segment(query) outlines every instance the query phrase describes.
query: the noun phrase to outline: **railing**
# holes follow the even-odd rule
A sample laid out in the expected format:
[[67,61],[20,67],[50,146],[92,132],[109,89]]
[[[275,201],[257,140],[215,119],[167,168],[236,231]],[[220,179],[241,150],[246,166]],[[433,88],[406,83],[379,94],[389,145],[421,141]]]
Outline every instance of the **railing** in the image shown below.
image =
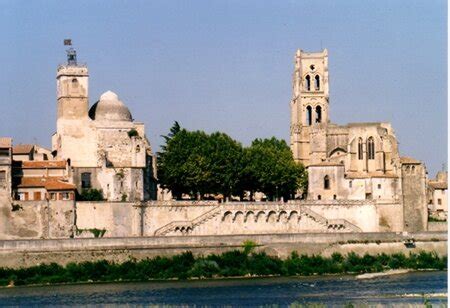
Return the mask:
[[189,221],[174,221],[156,230],[155,229],[154,235],[164,235],[177,227],[189,227],[194,228],[192,227],[197,226],[204,222],[213,217],[219,212],[221,211],[221,206],[218,206]]

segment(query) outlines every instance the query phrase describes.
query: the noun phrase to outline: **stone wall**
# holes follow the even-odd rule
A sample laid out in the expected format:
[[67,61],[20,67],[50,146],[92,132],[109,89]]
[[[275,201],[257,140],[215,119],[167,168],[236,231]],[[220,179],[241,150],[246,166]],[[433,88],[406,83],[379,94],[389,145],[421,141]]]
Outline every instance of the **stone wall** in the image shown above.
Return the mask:
[[7,202],[0,202],[0,239],[39,238],[69,238],[73,236],[74,218],[74,201],[14,201],[12,202],[8,200]]
[[14,201],[15,207],[14,211],[11,201],[0,202],[0,239],[34,238],[105,237],[120,237],[208,235],[267,234],[304,233],[331,233],[403,231],[403,208],[401,204],[385,203],[377,200],[351,201],[332,200],[326,201],[313,200],[282,202],[239,202],[219,203],[215,201],[193,202],[189,201],[111,202],[82,202],[64,201]]
[[[84,239],[26,240],[0,241],[0,267],[11,267],[15,268],[32,266],[37,264],[54,262],[64,265],[70,262],[94,261],[104,259],[114,262],[124,262],[132,258],[139,260],[151,257],[177,254],[187,251],[191,251],[196,255],[205,255],[213,253],[220,253],[234,249],[241,249],[244,241],[250,240],[258,244],[257,249],[278,257],[285,258],[295,251],[301,254],[330,256],[334,252],[345,254],[352,252],[362,255],[366,253],[374,254],[383,253],[391,254],[401,252],[406,254],[410,252],[433,251],[440,255],[447,255],[447,232],[424,232],[422,233],[373,233],[293,234],[198,236],[181,237],[177,236],[161,237],[156,237]],[[405,241],[414,239],[414,245],[405,245]]]
[[428,231],[447,231],[448,229],[448,223],[447,221],[443,221],[441,222],[428,222]]

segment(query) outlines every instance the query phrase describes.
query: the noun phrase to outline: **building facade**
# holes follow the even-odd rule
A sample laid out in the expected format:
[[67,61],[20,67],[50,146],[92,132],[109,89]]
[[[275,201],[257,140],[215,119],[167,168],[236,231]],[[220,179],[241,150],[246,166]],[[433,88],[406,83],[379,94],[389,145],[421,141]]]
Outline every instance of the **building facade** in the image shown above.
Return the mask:
[[329,88],[328,53],[326,49],[316,53],[308,53],[301,50],[296,51],[293,79],[293,96],[290,104],[291,110],[291,148],[295,161],[306,166],[308,170],[308,200],[378,200],[386,203],[399,204],[403,209],[405,220],[405,227],[410,228],[426,229],[427,220],[426,201],[426,170],[424,164],[414,159],[399,156],[397,139],[390,123],[379,122],[375,123],[352,123],[345,125],[337,125],[332,123],[329,116]]
[[129,110],[116,94],[110,91],[105,92],[96,103],[89,108],[89,77],[87,65],[77,63],[76,54],[73,49],[68,49],[68,62],[59,66],[57,72],[57,130],[52,139],[52,149],[56,159],[69,161],[72,172],[73,182],[77,187],[79,193],[86,189],[95,189],[102,190],[104,198],[110,201],[130,201],[154,199],[156,195],[155,168],[155,158],[145,134],[145,128],[143,123],[135,122]]

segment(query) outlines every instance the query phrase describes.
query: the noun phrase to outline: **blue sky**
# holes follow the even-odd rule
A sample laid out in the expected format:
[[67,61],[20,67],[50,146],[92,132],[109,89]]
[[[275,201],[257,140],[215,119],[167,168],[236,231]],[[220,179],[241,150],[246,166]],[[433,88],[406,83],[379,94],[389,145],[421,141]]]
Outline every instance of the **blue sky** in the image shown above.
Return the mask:
[[0,100],[0,135],[13,137],[16,144],[36,142],[48,147],[56,125],[56,65],[65,61],[64,38],[72,38],[79,60],[88,64],[90,71],[90,105],[106,90],[115,91],[130,109],[135,119],[145,123],[148,137],[156,152],[162,141],[161,134],[165,134],[175,120],[188,129],[200,129],[208,132],[223,131],[247,146],[253,139],[275,136],[289,140],[289,106],[294,53],[298,47],[308,52],[327,48],[329,52],[330,90],[330,119],[334,123],[391,121],[398,138],[401,154],[414,157],[425,162],[432,177],[447,159],[447,1],[379,1],[163,1],[8,1],[0,0],[1,49]]

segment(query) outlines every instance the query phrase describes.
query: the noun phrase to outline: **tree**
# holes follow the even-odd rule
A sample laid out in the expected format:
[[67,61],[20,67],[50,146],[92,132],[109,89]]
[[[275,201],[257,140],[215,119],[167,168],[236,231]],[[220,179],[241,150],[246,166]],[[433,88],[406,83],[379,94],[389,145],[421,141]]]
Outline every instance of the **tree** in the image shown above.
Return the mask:
[[253,141],[246,154],[246,169],[244,173],[252,183],[249,188],[253,191],[256,190],[263,192],[270,199],[282,197],[286,199],[292,197],[299,188],[305,188],[307,176],[304,167],[294,161],[289,147],[284,140],[279,140],[274,137],[270,139],[257,139]]
[[227,197],[233,192],[238,190],[237,184],[239,181],[239,173],[242,169],[241,163],[242,159],[242,145],[225,134],[221,133],[214,133],[209,135],[201,131],[197,131],[191,132],[181,128],[176,121],[169,134],[165,136],[166,144],[162,146],[162,150],[158,155],[158,175],[161,187],[170,189],[172,193],[177,199],[181,198],[182,194],[190,194],[192,198],[198,194],[202,197],[206,194],[222,194]]

